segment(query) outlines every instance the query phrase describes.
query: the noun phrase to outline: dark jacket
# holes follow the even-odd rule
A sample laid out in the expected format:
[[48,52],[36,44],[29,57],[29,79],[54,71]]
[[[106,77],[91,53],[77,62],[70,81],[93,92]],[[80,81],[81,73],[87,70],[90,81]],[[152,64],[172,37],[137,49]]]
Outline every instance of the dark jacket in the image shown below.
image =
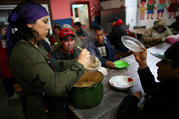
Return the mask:
[[173,30],[179,30],[179,22],[176,22],[172,23],[169,27],[169,28],[173,28]]
[[114,26],[113,26],[111,31],[108,36],[108,38],[112,45],[114,45],[116,50],[120,51],[121,52],[127,52],[128,50],[122,43],[121,37],[125,35],[127,35],[127,33],[125,27],[122,25],[118,26],[120,25],[116,25]]
[[[101,56],[99,51],[96,46],[94,42],[92,42],[88,43],[88,46],[86,48],[90,51],[91,55],[95,56],[99,59],[102,64],[102,66],[106,67],[106,62],[107,60],[111,61],[115,61],[116,60],[115,56],[115,52],[114,47],[113,49],[110,43],[106,38],[104,41],[104,42],[106,50],[107,58],[105,59]],[[90,45],[91,44],[93,45]]]
[[80,36],[78,37],[83,36],[83,37],[87,36],[87,32],[81,28],[80,29],[79,31],[76,31],[77,36]]
[[71,54],[68,54],[64,53],[62,48],[60,47],[59,47],[51,54],[53,55],[55,59],[60,60],[58,59],[64,60],[68,60],[77,59],[79,54],[80,54],[80,50],[75,46],[72,51]]
[[179,98],[177,94],[178,94],[179,89],[178,85],[179,83],[179,79],[171,79],[167,81],[163,81],[158,83],[156,83],[152,74],[151,73],[149,68],[145,68],[147,69],[140,70],[138,71],[141,81],[143,87],[146,94],[148,98],[146,100],[143,108],[142,111],[137,111],[137,105],[139,101],[137,98],[137,97],[130,95],[125,98],[122,102],[119,108],[118,113],[118,119],[156,119],[154,118],[161,119],[174,119],[175,117],[179,117]]

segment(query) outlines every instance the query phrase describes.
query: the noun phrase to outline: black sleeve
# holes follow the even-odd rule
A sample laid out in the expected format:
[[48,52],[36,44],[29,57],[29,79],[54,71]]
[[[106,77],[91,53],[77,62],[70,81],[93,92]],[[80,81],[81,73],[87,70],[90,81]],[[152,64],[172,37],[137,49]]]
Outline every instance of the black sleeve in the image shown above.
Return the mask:
[[115,41],[114,40],[115,35],[113,30],[113,28],[107,37],[110,42],[110,43],[114,45]]
[[147,68],[140,70],[138,70],[138,72],[142,86],[146,94],[147,93],[151,90],[151,89],[156,83],[154,77],[149,68],[148,66]]
[[135,119],[135,117],[136,117],[138,113],[137,112],[137,105],[139,101],[140,100],[136,97],[132,95],[128,95],[128,96],[124,98],[124,99],[121,103],[119,107],[117,115],[117,119],[133,119],[131,118]]
[[49,54],[51,51],[50,45],[44,40],[41,40],[40,43],[45,49]]
[[172,28],[175,26],[175,23],[173,23],[167,27]]

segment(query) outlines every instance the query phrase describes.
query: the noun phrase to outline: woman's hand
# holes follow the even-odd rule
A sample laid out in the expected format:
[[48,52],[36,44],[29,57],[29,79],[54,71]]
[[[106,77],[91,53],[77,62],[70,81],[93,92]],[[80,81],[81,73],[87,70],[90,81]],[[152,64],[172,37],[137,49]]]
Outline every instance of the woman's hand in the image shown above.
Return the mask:
[[83,49],[79,55],[77,59],[77,61],[83,65],[84,67],[87,66],[90,60],[90,54],[88,50],[87,49]]
[[138,63],[139,64],[139,68],[142,69],[146,68],[147,66],[146,57],[147,59],[147,49],[146,48],[142,48],[141,46],[142,50],[141,52],[133,52],[135,59]]

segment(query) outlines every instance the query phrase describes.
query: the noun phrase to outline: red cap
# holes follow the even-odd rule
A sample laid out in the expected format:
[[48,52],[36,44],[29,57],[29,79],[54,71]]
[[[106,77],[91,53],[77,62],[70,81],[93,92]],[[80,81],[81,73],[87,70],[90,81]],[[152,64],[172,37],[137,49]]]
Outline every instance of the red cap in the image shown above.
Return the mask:
[[123,22],[120,18],[116,23],[115,26],[119,26],[123,24]]
[[69,35],[74,36],[75,36],[73,30],[72,30],[68,28],[62,28],[64,29],[60,30],[59,34],[59,38],[62,39],[67,36],[71,36]]

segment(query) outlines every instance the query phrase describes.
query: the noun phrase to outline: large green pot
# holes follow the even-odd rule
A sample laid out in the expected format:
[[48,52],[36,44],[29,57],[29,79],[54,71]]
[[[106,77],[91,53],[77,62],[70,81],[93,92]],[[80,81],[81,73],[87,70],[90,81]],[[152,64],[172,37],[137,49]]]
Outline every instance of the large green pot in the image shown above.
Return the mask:
[[103,83],[102,85],[103,76],[100,72],[94,71],[93,72],[89,71],[85,71],[85,74],[81,77],[80,81],[82,79],[87,79],[88,81],[93,80],[95,80],[95,83],[91,85],[86,86],[74,85],[69,94],[70,103],[74,106],[78,108],[90,108],[95,106],[99,104],[101,101],[103,97]]

